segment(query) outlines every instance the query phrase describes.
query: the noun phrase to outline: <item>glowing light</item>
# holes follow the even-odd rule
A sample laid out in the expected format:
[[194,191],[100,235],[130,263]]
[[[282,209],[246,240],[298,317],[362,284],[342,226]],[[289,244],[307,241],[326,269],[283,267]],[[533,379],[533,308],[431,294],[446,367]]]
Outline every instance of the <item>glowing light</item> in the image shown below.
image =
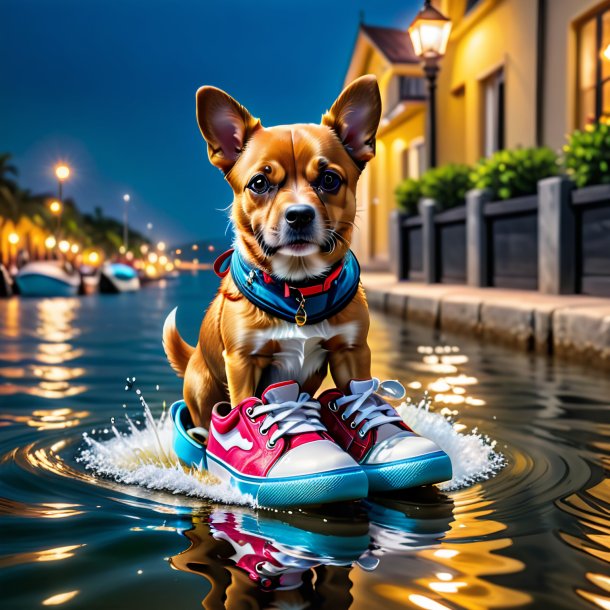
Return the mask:
[[192,262],[196,265],[199,264],[199,260],[198,258],[194,258]]
[[170,262],[168,262],[165,267],[166,271],[170,272],[174,270],[174,264],[173,264]]
[[433,553],[436,557],[448,559],[452,558],[459,554],[459,551],[452,549],[438,549]]
[[166,246],[165,242],[161,241],[157,243],[157,249],[160,251],[165,251],[166,247]]
[[161,255],[158,259],[159,264],[164,265],[168,264],[168,260],[167,256],[163,255]]
[[445,392],[449,391],[452,387],[445,381],[440,379],[432,383],[428,384],[428,390],[435,392]]
[[128,194],[124,194],[123,197],[123,199],[127,204],[130,200],[130,195]]
[[148,255],[148,261],[153,264],[157,263],[158,259],[158,255],[154,252],[150,252]]
[[140,247],[140,252],[145,255],[148,252],[149,248],[147,244],[142,244]]
[[449,581],[453,580],[453,575],[449,573],[444,572],[440,572],[435,574],[435,575],[438,580],[445,581]]
[[409,383],[407,387],[408,387],[411,389],[421,389],[422,385],[421,382],[417,381],[415,381],[410,383]]
[[149,222],[148,224],[147,222],[147,227],[146,227],[149,231],[153,229],[153,224]]
[[63,253],[65,253],[69,251],[71,246],[70,242],[66,240],[61,240],[58,245],[59,250]]
[[78,253],[80,248],[79,248],[78,244],[72,244],[70,250],[73,254],[77,254]]
[[17,245],[15,244],[19,243],[20,238],[18,234],[14,232],[11,232],[8,236],[8,240],[10,244]]
[[66,165],[64,164],[60,164],[55,167],[55,174],[58,180],[63,181],[67,179],[70,176],[71,172],[70,168]]
[[209,245],[208,247],[208,251],[213,252],[215,251],[215,247],[213,245]]
[[151,264],[150,264],[146,266],[145,270],[147,275],[153,277],[157,275],[157,270],[155,266]]
[[54,200],[49,204],[49,208],[51,212],[55,215],[59,215],[60,214],[62,210],[62,205],[60,201]]
[[180,249],[176,249],[175,254],[178,255],[182,254],[182,250]]
[[134,256],[134,254],[130,251],[129,250],[126,254],[127,261],[128,260],[133,260]]
[[54,595],[42,601],[42,605],[46,606],[50,606],[59,605],[69,601],[75,597],[79,592],[79,590],[75,590],[66,592]]
[[49,249],[54,248],[56,244],[56,239],[52,236],[50,236],[45,239],[45,246]]
[[120,254],[124,254],[126,253],[126,249],[125,246],[121,245],[119,248],[119,252]]
[[98,263],[100,259],[99,253],[95,251],[91,251],[88,255],[88,257],[89,263],[94,265]]
[[608,44],[605,48],[602,53],[603,58],[607,60],[610,60],[610,44]]
[[426,610],[450,610],[448,607],[433,600],[423,595],[411,594],[408,598],[411,602],[417,606]]
[[197,244],[193,244],[192,249],[193,251],[197,251],[198,249],[199,248]]

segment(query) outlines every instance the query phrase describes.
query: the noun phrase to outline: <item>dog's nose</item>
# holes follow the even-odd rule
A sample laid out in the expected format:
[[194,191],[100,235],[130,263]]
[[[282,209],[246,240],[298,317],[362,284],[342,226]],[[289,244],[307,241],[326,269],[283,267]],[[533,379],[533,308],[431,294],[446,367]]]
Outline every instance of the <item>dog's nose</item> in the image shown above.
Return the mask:
[[315,209],[309,205],[293,205],[286,209],[285,218],[288,224],[291,228],[298,229],[304,228],[312,222],[315,217]]

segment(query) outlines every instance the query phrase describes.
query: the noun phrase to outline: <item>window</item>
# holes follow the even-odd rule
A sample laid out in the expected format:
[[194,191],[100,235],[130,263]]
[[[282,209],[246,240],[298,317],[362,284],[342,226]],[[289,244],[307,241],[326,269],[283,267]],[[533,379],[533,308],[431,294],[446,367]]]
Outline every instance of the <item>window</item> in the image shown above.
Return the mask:
[[466,5],[465,13],[467,13],[475,7],[480,1],[481,0],[467,0]]
[[422,100],[426,98],[426,84],[424,78],[415,77],[399,76],[399,101],[418,100]]
[[408,175],[410,178],[417,179],[421,177],[426,170],[426,159],[425,142],[423,138],[419,138],[412,141],[408,150]]
[[504,70],[501,69],[483,81],[483,104],[484,108],[483,119],[483,152],[484,156],[490,156],[495,152],[504,148],[505,114],[505,99]]
[[610,116],[610,8],[604,8],[581,24],[578,30],[578,119],[579,127],[583,128],[588,124],[598,121],[601,117]]

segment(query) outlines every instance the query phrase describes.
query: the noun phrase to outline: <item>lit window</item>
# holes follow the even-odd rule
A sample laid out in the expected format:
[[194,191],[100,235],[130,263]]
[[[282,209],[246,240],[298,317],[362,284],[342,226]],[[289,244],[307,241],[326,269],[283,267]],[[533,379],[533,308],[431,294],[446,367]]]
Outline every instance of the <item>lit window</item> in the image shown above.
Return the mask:
[[610,116],[610,9],[606,8],[580,24],[578,31],[578,117],[579,127],[583,128],[588,124],[595,122],[604,116]]
[[490,156],[495,152],[504,148],[505,110],[504,72],[502,68],[482,82],[483,103],[484,107],[483,122],[483,152],[484,156]]

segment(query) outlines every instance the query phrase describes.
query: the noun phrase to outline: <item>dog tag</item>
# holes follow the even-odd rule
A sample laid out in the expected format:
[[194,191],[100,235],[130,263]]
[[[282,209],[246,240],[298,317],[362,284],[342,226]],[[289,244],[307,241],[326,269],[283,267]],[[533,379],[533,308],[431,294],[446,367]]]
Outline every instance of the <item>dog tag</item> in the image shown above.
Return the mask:
[[295,320],[296,324],[300,327],[306,324],[307,320],[307,313],[305,309],[305,300],[303,297],[299,303],[299,306],[295,314]]

